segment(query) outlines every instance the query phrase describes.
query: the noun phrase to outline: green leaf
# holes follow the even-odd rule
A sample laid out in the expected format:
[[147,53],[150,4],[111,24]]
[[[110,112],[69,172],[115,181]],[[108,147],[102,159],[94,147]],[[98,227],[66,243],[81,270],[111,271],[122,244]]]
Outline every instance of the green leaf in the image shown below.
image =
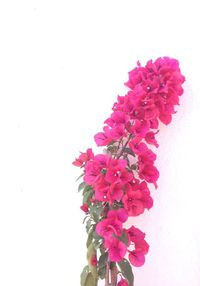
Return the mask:
[[86,245],[88,248],[91,243],[92,243],[94,230],[92,229],[91,229],[88,234],[87,243],[86,241]]
[[88,275],[89,273],[89,266],[88,265],[84,267],[80,276],[80,278],[81,286],[84,286]]
[[90,205],[91,204],[90,199],[91,199],[93,195],[93,191],[94,190],[90,189],[86,192],[84,192],[83,197],[83,204],[87,204]]
[[87,234],[89,232],[91,227],[93,226],[92,221],[93,220],[89,219],[86,224],[86,228]]
[[88,275],[86,280],[84,286],[97,286],[97,279],[94,278],[91,272],[88,274]]
[[78,188],[78,192],[79,192],[85,188],[86,184],[87,183],[83,182],[79,184]]
[[92,188],[91,186],[86,184],[84,188],[83,193],[84,194],[89,191],[93,189]]
[[100,249],[100,253],[103,254],[106,252],[106,251],[103,245],[101,245],[99,249]]
[[127,279],[129,283],[129,286],[133,286],[134,284],[134,276],[132,270],[132,268],[129,262],[127,261],[129,260],[123,259],[122,261],[118,262],[118,265],[121,271],[121,272],[125,279]]
[[99,258],[98,265],[98,274],[101,279],[104,279],[106,275],[106,266],[108,259],[108,253],[105,252],[101,254]]
[[96,203],[98,204],[94,204],[90,206],[90,213],[92,216],[95,222],[97,222],[101,219],[103,210],[104,210],[104,206],[103,208],[102,204]]
[[96,278],[97,280],[97,267],[91,264],[91,263],[93,256],[96,256],[96,251],[94,247],[93,243],[91,243],[88,248],[87,253],[87,258],[89,267],[92,274],[95,280]]
[[98,267],[101,268],[105,267],[108,259],[108,253],[106,252],[100,256],[99,259],[98,263]]
[[106,266],[101,268],[98,270],[98,275],[101,279],[105,279],[106,273]]
[[83,224],[84,224],[86,220],[91,216],[87,215],[86,215],[83,220]]
[[93,234],[94,239],[101,239],[102,237],[97,234],[95,230]]
[[136,156],[134,152],[132,151],[133,150],[127,147],[125,148],[124,149],[124,153],[126,153],[133,156],[134,158]]
[[119,237],[118,235],[117,238],[123,242],[128,246],[128,237],[126,232],[124,231],[123,231],[121,236]]
[[93,243],[91,243],[88,248],[87,253],[87,258],[90,264],[90,260],[95,254],[96,256],[96,251],[94,247]]
[[82,177],[84,176],[84,173],[82,173],[76,180],[76,182]]
[[103,239],[102,238],[94,240],[94,242],[93,243],[96,250],[99,249],[103,242]]

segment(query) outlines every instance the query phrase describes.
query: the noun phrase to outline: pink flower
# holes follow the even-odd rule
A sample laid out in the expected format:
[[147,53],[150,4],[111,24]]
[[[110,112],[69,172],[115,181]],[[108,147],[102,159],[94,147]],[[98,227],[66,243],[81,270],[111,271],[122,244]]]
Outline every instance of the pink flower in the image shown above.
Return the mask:
[[122,278],[121,279],[117,284],[117,286],[129,286],[129,285],[128,281]]
[[149,249],[149,244],[144,240],[137,240],[139,241],[135,241],[135,248],[137,251],[141,251],[142,253],[146,255],[148,253]]
[[140,144],[141,139],[138,139],[138,137],[136,137],[129,142],[129,146],[135,154],[139,155],[140,154],[144,154],[148,149],[147,145],[146,144],[142,142]]
[[132,226],[128,229],[127,230],[127,231],[129,235],[131,241],[134,242],[144,240],[145,237],[145,233],[141,231],[141,230],[133,226]]
[[128,215],[127,211],[123,208],[120,208],[116,210],[110,210],[107,215],[108,218],[116,218],[123,223],[126,222],[127,218],[128,220]]
[[150,192],[147,186],[147,183],[144,181],[140,183],[140,189],[142,193],[142,200],[145,208],[149,210],[153,205],[153,200],[151,196],[150,197]]
[[97,146],[105,146],[109,144],[112,140],[112,138],[107,137],[107,136],[104,132],[101,132],[97,133],[94,137],[95,143],[96,141]]
[[150,195],[150,192],[147,186],[146,182],[139,183],[139,181],[135,181],[137,182],[131,184],[127,184],[125,189],[125,193],[122,199],[124,207],[128,212],[129,216],[136,216],[141,214],[144,212],[145,208],[149,209],[153,206],[153,201]]
[[145,150],[145,151],[139,154],[138,158],[139,164],[145,164],[150,163],[148,164],[153,164],[156,159],[156,155],[152,150],[148,149]]
[[133,226],[131,228],[127,229],[127,232],[129,237],[132,242],[134,242],[135,248],[136,250],[141,251],[145,254],[147,254],[149,249],[149,245],[148,244],[145,240],[145,233],[144,233],[139,229]]
[[162,112],[159,116],[160,121],[164,124],[167,125],[170,123],[171,123],[172,119],[172,115],[167,113],[168,112]]
[[108,259],[113,262],[119,262],[123,259],[125,255],[127,250],[127,246],[121,241],[114,237],[110,237],[110,238],[105,240],[104,245],[107,250],[108,248]]
[[179,63],[175,59],[171,59],[167,57],[157,59],[154,63],[152,60],[147,63],[145,67],[138,66],[129,73],[129,80],[126,84],[133,92],[137,89],[138,91],[138,86],[143,89],[145,94],[141,95],[139,100],[135,106],[135,111],[137,106],[141,106],[145,113],[143,119],[150,120],[154,120],[154,124],[158,118],[165,124],[169,124],[171,121],[172,115],[174,112],[174,106],[179,104],[179,97],[183,92],[182,85],[185,80],[184,76],[182,76],[179,67]]
[[95,143],[96,141],[97,146],[105,146],[109,144],[113,141],[115,141],[119,139],[123,136],[125,135],[125,131],[124,126],[123,124],[119,124],[113,127],[106,126],[103,128],[103,132],[101,132],[97,133],[94,137]]
[[94,158],[94,156],[93,152],[91,148],[90,148],[88,149],[87,149],[86,153],[81,152],[81,156],[80,154],[79,158],[75,159],[75,160],[72,164],[78,167],[84,166],[83,165],[83,164],[90,160]]
[[86,204],[84,204],[80,207],[83,212],[88,213],[88,205]]
[[115,111],[111,114],[110,118],[106,119],[104,123],[108,124],[109,126],[113,127],[119,124],[124,124],[124,125],[128,122],[129,118],[129,116],[125,113],[121,111]]
[[132,250],[134,251],[130,251],[128,256],[129,260],[133,266],[138,267],[142,266],[145,262],[145,256],[142,251]]
[[156,145],[154,146],[159,147],[159,145],[156,140],[155,137],[155,135],[160,131],[154,132],[151,131],[149,132],[145,135],[145,141],[149,144]]
[[106,155],[102,155],[101,154],[94,156],[94,159],[86,163],[85,169],[85,173],[84,180],[87,184],[92,185],[97,181],[102,174],[101,173],[102,169],[106,167],[106,161],[108,158],[108,156]]
[[95,189],[95,199],[99,201],[108,201],[108,193],[110,188],[110,184],[105,180],[105,176],[102,174],[100,174],[93,185],[93,189]]
[[124,205],[124,207],[128,212],[129,216],[135,216],[139,215],[143,213],[145,208],[144,209],[144,205],[142,201],[142,195],[140,191],[139,190],[137,191],[127,191],[125,195],[124,195],[122,200]]
[[147,164],[140,164],[139,167],[139,174],[140,178],[145,180],[149,183],[153,183],[157,189],[157,183],[156,183],[159,177],[159,172],[155,166],[149,163]]
[[115,201],[120,201],[123,195],[123,187],[121,183],[114,183],[112,184],[111,184],[108,190],[107,195],[106,194],[107,199],[110,203],[111,204]]
[[138,120],[136,119],[134,124],[131,129],[131,133],[133,133],[133,134],[142,138],[143,137],[145,137],[146,133],[149,131],[150,125],[148,121],[144,120]]
[[107,181],[107,182],[112,183],[126,183],[132,181],[133,177],[133,173],[124,169],[125,168],[116,168],[118,167],[112,168],[113,167],[109,168],[108,169],[106,173],[105,177]]
[[97,223],[96,228],[96,233],[105,238],[112,237],[113,233],[114,234],[117,236],[121,236],[122,232],[122,222],[115,218],[112,217],[104,219]]

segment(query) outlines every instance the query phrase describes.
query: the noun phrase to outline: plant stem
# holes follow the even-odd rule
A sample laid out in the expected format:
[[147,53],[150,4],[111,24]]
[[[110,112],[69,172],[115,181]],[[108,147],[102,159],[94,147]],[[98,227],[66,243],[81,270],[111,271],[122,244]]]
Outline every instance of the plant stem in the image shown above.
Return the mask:
[[115,154],[114,157],[115,159],[117,156],[117,154],[120,148],[120,146],[123,140],[121,139],[123,138],[121,138],[118,143],[117,149]]
[[110,267],[110,263],[111,262],[107,261],[106,271],[105,282],[105,286],[109,286],[109,281]]
[[130,134],[127,140],[127,141],[121,150],[119,154],[116,159],[119,159],[122,155],[129,142],[132,138],[132,136],[134,135]]
[[118,270],[116,266],[114,266],[111,270],[111,286],[116,286],[117,282],[117,278]]

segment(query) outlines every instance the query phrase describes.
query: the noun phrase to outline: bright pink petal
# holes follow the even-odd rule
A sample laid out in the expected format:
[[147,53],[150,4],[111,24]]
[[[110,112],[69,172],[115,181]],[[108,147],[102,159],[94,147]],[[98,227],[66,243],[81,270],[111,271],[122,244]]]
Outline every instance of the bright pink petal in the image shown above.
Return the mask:
[[142,266],[145,262],[145,258],[144,254],[140,251],[131,251],[129,254],[129,259],[132,265],[136,267],[138,267]]

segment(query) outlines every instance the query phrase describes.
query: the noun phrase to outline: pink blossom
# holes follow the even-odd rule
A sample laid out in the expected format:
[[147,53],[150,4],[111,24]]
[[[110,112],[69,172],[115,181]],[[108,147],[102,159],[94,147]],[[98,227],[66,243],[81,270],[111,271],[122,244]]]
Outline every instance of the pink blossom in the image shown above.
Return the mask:
[[80,207],[83,212],[88,213],[88,205],[86,204],[84,204]]
[[120,208],[116,210],[110,210],[107,215],[108,218],[116,218],[123,223],[126,222],[127,218],[128,220],[128,215],[127,211],[123,208]]
[[107,195],[107,199],[110,203],[111,204],[115,201],[120,201],[123,195],[123,187],[121,183],[112,183],[109,188],[106,197]]
[[144,120],[138,120],[136,119],[134,124],[132,128],[131,129],[131,133],[136,134],[134,135],[138,136],[142,138],[145,137],[146,133],[149,131],[150,125],[148,121]]
[[172,120],[172,115],[166,112],[162,112],[159,116],[160,121],[166,125],[168,125]]
[[102,155],[101,154],[94,156],[94,159],[86,163],[85,169],[85,173],[84,180],[87,184],[92,185],[94,184],[101,175],[101,171],[105,166],[106,168],[106,161],[108,157],[107,155]]
[[108,168],[108,170],[105,177],[107,181],[107,182],[112,183],[116,182],[116,183],[120,182],[118,183],[126,183],[132,181],[133,177],[133,176],[132,172],[128,171],[124,169],[120,169],[122,170],[115,168]]
[[153,164],[156,159],[156,155],[152,150],[148,149],[146,149],[146,150],[140,153],[138,157],[139,164],[145,164],[150,163],[148,164]]
[[109,237],[109,238],[105,240],[104,245],[107,250],[108,248],[108,259],[113,262],[119,262],[123,259],[125,255],[127,250],[127,246],[121,241],[114,237]]
[[121,111],[115,111],[111,114],[110,118],[106,119],[104,123],[108,124],[109,126],[113,127],[119,124],[123,124],[124,125],[128,122],[129,118],[129,116],[125,113]]
[[129,285],[128,281],[122,278],[121,279],[117,284],[117,286],[129,286]]
[[148,149],[147,145],[146,144],[142,142],[140,144],[141,138],[138,139],[138,137],[136,137],[129,142],[129,146],[135,154],[139,155],[140,154],[144,154]]
[[132,226],[128,229],[127,230],[127,231],[129,235],[131,241],[134,242],[144,240],[145,237],[145,233],[141,231],[141,230],[133,226]]
[[153,183],[157,189],[157,183],[156,183],[159,177],[159,172],[155,166],[150,163],[146,164],[140,164],[139,167],[139,174],[140,178],[145,180],[149,183]]
[[153,205],[153,200],[151,196],[150,197],[150,192],[147,186],[147,183],[144,181],[143,180],[140,184],[140,189],[142,193],[142,201],[144,205],[145,208],[149,210]]
[[122,222],[119,220],[112,217],[104,219],[97,223],[96,228],[96,233],[105,238],[111,237],[114,233],[116,236],[120,236],[122,233]]
[[105,146],[109,144],[114,141],[118,140],[119,139],[125,135],[125,131],[124,126],[123,124],[117,124],[116,126],[112,127],[112,128],[106,125],[103,129],[103,132],[101,132],[97,133],[94,137],[95,143],[96,141],[97,146]]
[[95,143],[96,141],[97,146],[105,146],[109,144],[112,140],[112,138],[106,137],[108,136],[104,133],[106,132],[101,132],[97,133],[94,137]]
[[149,246],[147,242],[145,240],[145,233],[144,233],[139,229],[133,226],[131,228],[127,229],[127,233],[129,237],[129,238],[133,243],[134,241],[135,251],[143,253],[145,255],[147,254],[149,250]]
[[75,159],[75,160],[72,164],[78,167],[84,166],[83,165],[83,164],[90,160],[94,158],[94,156],[93,152],[91,148],[90,148],[88,149],[87,149],[86,153],[81,152],[81,156],[80,154],[79,158]]
[[159,131],[155,132],[152,131],[148,132],[145,136],[145,141],[149,144],[156,145],[154,146],[159,147],[159,145],[156,140],[155,137],[155,136],[158,132]]
[[142,266],[145,262],[145,256],[142,251],[132,250],[134,251],[130,251],[128,256],[130,261],[133,266],[138,267]]
[[137,182],[131,184],[127,184],[125,189],[125,193],[122,199],[124,206],[124,207],[128,212],[129,216],[136,216],[143,213],[144,212],[145,208],[149,209],[153,206],[153,201],[150,195],[150,192],[147,186],[146,182],[142,181],[144,182],[139,183],[139,181],[135,181]]
[[122,202],[123,200],[124,207],[128,212],[129,216],[135,216],[139,215],[143,213],[145,208],[142,199],[142,195],[140,191],[139,190],[137,191],[127,191],[123,197]]
[[137,240],[139,241],[135,241],[135,248],[137,251],[141,251],[142,253],[146,255],[148,253],[149,249],[149,244],[145,241],[147,240]]

